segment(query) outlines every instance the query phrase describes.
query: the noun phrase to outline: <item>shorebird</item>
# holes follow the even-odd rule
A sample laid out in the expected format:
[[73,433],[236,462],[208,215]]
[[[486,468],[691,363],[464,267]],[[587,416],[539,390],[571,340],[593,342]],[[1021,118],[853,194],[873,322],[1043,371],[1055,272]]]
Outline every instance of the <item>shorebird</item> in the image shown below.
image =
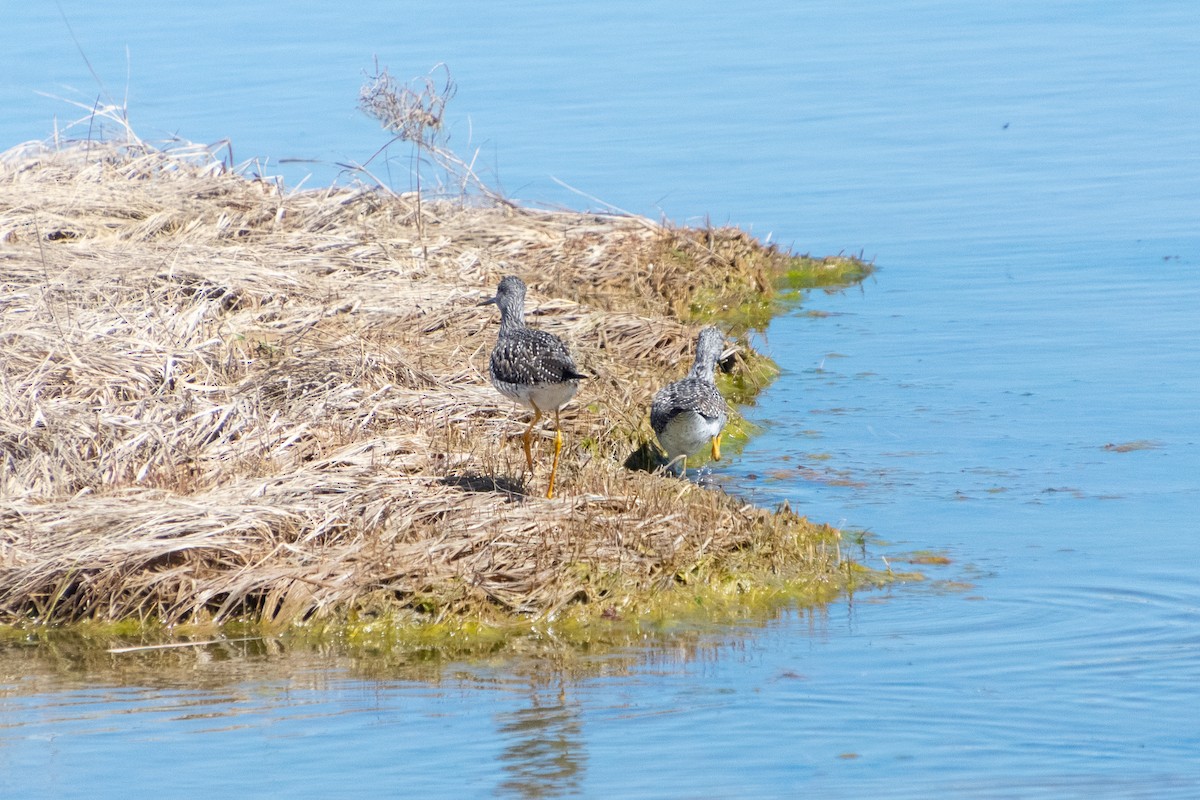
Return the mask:
[[678,463],[682,474],[686,474],[686,458],[700,450],[706,443],[710,443],[712,460],[720,460],[720,438],[728,417],[728,406],[714,383],[714,368],[724,349],[724,338],[717,328],[707,327],[700,331],[697,339],[695,359],[688,376],[659,390],[653,398],[650,415],[651,425],[667,457],[669,467]]
[[497,342],[491,354],[489,370],[492,383],[500,393],[533,411],[533,417],[522,438],[529,472],[533,470],[531,439],[534,427],[544,414],[553,411],[555,418],[555,447],[552,468],[546,498],[552,498],[562,442],[559,420],[560,409],[568,403],[576,393],[580,379],[589,377],[579,372],[565,345],[556,335],[525,326],[524,315],[525,284],[517,276],[506,276],[499,282],[496,296],[484,301],[480,305],[496,304],[500,311],[501,319]]

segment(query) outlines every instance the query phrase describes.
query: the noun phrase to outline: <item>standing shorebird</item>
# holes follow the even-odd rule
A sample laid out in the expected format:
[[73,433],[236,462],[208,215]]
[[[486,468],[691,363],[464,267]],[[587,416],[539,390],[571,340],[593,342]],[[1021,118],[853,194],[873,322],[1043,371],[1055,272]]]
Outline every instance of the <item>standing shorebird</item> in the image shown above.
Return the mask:
[[525,326],[524,315],[525,284],[516,276],[507,276],[500,281],[496,295],[480,305],[496,304],[500,309],[501,319],[497,343],[491,354],[489,370],[492,383],[499,392],[533,411],[534,415],[522,438],[529,472],[533,470],[531,439],[534,427],[544,414],[553,410],[555,417],[555,448],[552,468],[546,498],[552,498],[563,437],[559,425],[559,412],[576,394],[580,379],[589,377],[579,372],[564,343],[556,335]]
[[717,328],[706,327],[698,335],[694,363],[687,377],[672,383],[657,392],[653,399],[650,413],[651,425],[668,458],[668,467],[678,463],[682,474],[686,474],[686,458],[700,450],[707,443],[711,443],[711,453],[714,460],[720,460],[720,439],[728,417],[728,408],[714,381],[714,368],[724,349],[724,338]]

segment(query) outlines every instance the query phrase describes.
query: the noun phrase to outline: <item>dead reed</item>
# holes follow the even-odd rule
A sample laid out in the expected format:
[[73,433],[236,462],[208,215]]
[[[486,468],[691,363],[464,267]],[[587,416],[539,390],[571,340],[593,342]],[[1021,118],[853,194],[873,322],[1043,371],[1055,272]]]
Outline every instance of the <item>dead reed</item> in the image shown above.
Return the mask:
[[[365,187],[286,192],[277,183],[234,174],[204,148],[160,149],[130,142],[15,148],[0,160],[0,623],[47,623],[138,618],[165,622],[292,621],[378,613],[434,621],[467,615],[619,614],[666,590],[698,581],[739,591],[774,580],[836,590],[850,581],[832,530],[664,476],[629,472],[622,463],[648,439],[647,398],[689,358],[696,324],[718,309],[770,294],[774,274],[789,269],[793,258],[732,229],[678,230],[635,218],[423,200]],[[525,491],[518,413],[487,383],[486,360],[498,326],[493,310],[476,306],[510,272],[530,284],[529,320],[567,339],[589,380],[562,418],[567,438],[556,501]]]

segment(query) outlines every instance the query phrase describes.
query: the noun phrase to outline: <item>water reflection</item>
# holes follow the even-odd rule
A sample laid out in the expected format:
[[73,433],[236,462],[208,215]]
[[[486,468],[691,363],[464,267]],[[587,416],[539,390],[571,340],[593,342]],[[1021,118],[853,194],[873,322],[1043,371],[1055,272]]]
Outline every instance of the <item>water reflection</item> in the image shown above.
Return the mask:
[[579,703],[571,699],[562,677],[552,677],[545,683],[531,680],[527,697],[527,705],[514,711],[496,714],[497,732],[506,744],[500,759],[507,778],[498,787],[500,794],[531,798],[557,796],[578,791],[587,761]]
[[[112,643],[57,632],[35,643],[0,645],[0,796],[45,790],[62,797],[61,787],[87,776],[119,776],[127,759],[137,759],[152,776],[156,771],[185,787],[215,756],[248,781],[262,780],[272,793],[291,780],[306,793],[319,792],[332,764],[344,770],[361,762],[367,794],[457,795],[463,790],[513,797],[534,798],[586,793],[591,737],[625,723],[632,710],[619,703],[589,717],[586,701],[599,680],[660,680],[742,658],[764,625],[791,613],[782,608],[746,624],[732,637],[701,629],[678,630],[590,648],[567,647],[547,638],[519,641],[503,651],[455,661],[429,651],[270,638],[212,643],[186,648],[109,653]],[[265,746],[283,759],[273,771],[257,761]],[[652,712],[685,713],[693,708],[686,704]],[[143,746],[149,740],[161,744],[151,755]],[[21,767],[33,763],[43,765],[32,772]]]

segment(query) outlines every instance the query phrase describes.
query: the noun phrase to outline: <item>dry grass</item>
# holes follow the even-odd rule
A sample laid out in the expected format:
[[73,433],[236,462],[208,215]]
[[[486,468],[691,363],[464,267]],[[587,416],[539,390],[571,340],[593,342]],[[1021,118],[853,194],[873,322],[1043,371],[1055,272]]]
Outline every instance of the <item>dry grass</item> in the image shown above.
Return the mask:
[[[403,609],[433,620],[469,613],[550,614],[579,601],[609,607],[697,576],[732,575],[752,561],[763,573],[833,585],[843,582],[832,531],[667,477],[629,472],[620,464],[648,438],[647,399],[689,359],[695,327],[688,314],[699,291],[718,296],[769,290],[771,264],[786,257],[733,230],[671,230],[640,219],[425,202],[362,188],[285,193],[278,184],[232,174],[202,148],[163,151],[134,143],[20,147],[0,159],[0,622],[151,618],[168,622],[334,618],[370,610]],[[524,420],[486,379],[486,360],[498,329],[494,309],[476,306],[510,272],[530,284],[530,321],[566,338],[589,379],[563,417],[567,440],[556,501],[541,500],[543,471],[526,481],[518,437]]]

